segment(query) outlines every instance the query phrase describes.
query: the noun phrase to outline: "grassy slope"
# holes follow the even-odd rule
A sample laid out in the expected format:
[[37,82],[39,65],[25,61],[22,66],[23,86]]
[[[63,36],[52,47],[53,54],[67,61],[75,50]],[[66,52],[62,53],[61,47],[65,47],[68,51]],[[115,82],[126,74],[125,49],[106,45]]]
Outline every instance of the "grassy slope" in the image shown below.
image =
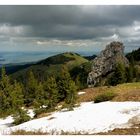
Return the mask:
[[12,77],[13,78],[18,80],[22,79],[26,79],[27,78],[27,74],[31,69],[34,72],[35,76],[41,80],[47,79],[48,76],[53,75],[58,76],[60,71],[61,71],[62,66],[64,66],[68,67],[69,70],[73,69],[73,68],[78,66],[86,62],[88,62],[88,60],[77,54],[73,53],[65,53],[57,55],[56,55],[48,58],[39,62],[38,63],[33,65],[29,67],[19,71],[11,75]]
[[84,58],[79,55],[72,53],[65,53],[64,56],[69,58],[73,58],[75,59],[66,63],[68,64],[66,64],[68,67],[70,69],[74,67],[78,66],[86,62],[88,62],[88,60]]
[[111,92],[110,91],[117,94],[117,96],[112,100],[115,101],[140,101],[140,82],[136,82],[138,83],[130,83],[120,84],[116,86],[109,87],[105,86],[101,87],[89,88],[82,90],[82,91],[86,92],[86,94],[80,95],[79,100],[78,98],[79,102],[82,102],[93,101],[96,96],[107,92]]
[[36,63],[38,64],[41,65],[39,64],[44,65],[48,65],[46,66],[53,65],[62,64],[66,64],[70,62],[71,62],[72,66],[74,65],[78,65],[84,62],[87,62],[88,60],[78,54],[69,52],[67,52],[65,53],[59,54],[48,58],[40,61],[41,62]]

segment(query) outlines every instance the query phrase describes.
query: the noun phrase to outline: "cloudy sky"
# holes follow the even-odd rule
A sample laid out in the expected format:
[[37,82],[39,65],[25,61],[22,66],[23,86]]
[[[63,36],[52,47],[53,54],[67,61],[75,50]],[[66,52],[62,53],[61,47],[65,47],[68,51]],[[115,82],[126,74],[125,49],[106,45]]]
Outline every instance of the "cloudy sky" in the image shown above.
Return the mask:
[[2,6],[1,4],[0,9],[0,51],[58,51],[88,51],[97,52],[103,49],[107,43],[115,40],[119,40],[123,42],[126,47],[126,51],[131,51],[131,50],[139,48],[140,44],[140,6],[78,6]]

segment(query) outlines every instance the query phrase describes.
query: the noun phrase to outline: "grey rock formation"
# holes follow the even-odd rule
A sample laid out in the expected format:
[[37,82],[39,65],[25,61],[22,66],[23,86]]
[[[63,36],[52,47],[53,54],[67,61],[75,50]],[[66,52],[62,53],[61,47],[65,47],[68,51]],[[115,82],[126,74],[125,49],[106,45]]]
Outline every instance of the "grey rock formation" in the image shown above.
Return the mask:
[[91,85],[93,86],[97,84],[102,76],[104,76],[111,72],[115,69],[115,66],[116,64],[121,62],[122,63],[126,66],[130,65],[129,64],[129,61],[127,59],[124,55],[124,47],[123,43],[119,42],[111,42],[110,44],[106,46],[105,50],[101,51],[101,53],[93,60],[92,65],[91,71],[88,76],[87,80],[87,84],[90,86]]

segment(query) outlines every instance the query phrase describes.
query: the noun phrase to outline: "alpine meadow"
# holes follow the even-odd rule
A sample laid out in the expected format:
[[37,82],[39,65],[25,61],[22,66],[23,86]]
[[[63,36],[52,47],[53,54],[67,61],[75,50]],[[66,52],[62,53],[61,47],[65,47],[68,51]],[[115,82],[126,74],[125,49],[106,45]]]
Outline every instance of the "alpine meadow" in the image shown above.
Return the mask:
[[0,135],[140,135],[140,44],[140,6],[138,5],[65,5],[0,5]]

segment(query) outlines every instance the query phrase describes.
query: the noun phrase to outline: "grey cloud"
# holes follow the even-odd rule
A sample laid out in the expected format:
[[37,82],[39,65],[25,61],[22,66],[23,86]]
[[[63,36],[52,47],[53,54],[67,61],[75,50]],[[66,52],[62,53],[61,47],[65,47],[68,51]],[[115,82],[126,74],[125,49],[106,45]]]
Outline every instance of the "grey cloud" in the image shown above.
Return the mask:
[[138,6],[0,6],[0,15],[1,17],[0,22],[9,22],[13,24],[27,24],[31,25],[40,24],[60,24],[67,25],[71,24],[90,25],[94,26],[97,25],[111,24],[116,25],[126,25],[131,23],[135,18],[139,18],[140,19],[139,15],[140,13],[140,7]]
[[94,38],[107,36],[108,36],[115,33],[115,28],[118,27],[122,27],[130,25],[132,25],[135,20],[139,21],[140,19],[140,6],[0,6],[0,23],[2,24],[7,23],[12,25],[10,26],[17,26],[22,25],[30,27],[30,31],[28,32],[27,32],[26,36],[39,36],[51,38],[53,37],[56,38],[82,39]]
[[[36,42],[38,40],[44,42],[44,45],[48,43],[44,40],[50,40],[50,43],[57,39],[61,41],[60,45],[65,46],[77,45],[81,43],[81,40],[84,40],[87,44],[87,46],[90,45],[104,44],[112,40],[116,37],[121,38],[122,41],[129,46],[133,46],[139,45],[140,28],[140,6],[92,6],[50,6],[45,5],[41,6],[10,6],[4,6],[0,5],[0,41],[5,42],[10,40],[9,38],[15,37],[17,39],[13,39],[13,42],[22,43]],[[53,44],[57,45],[57,41]]]

